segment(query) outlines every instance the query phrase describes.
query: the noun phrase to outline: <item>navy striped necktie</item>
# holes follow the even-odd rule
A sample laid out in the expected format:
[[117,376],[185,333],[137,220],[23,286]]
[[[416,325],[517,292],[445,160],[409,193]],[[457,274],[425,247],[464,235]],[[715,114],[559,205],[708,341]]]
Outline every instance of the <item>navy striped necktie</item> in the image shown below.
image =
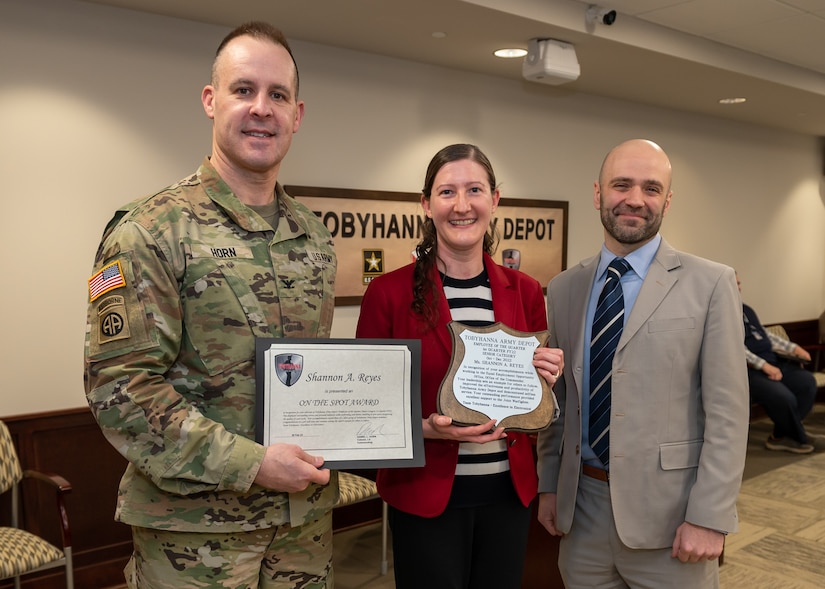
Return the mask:
[[609,430],[610,420],[612,365],[617,345],[622,333],[624,322],[624,301],[620,278],[631,268],[623,258],[616,258],[609,264],[606,281],[598,300],[592,327],[590,358],[590,399],[589,438],[591,447],[606,468],[609,461]]

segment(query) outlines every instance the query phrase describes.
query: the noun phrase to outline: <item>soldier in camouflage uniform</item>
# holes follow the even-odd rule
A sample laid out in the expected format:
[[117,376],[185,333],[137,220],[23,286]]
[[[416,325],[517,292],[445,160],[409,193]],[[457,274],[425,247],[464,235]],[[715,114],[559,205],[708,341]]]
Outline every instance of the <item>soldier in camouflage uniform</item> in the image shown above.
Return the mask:
[[89,307],[85,352],[85,380],[88,402],[105,436],[129,462],[119,488],[116,519],[133,527],[134,552],[125,572],[130,589],[256,588],[332,588],[331,509],[337,497],[337,478],[321,466],[324,460],[290,444],[261,445],[255,442],[255,337],[328,337],[333,313],[336,260],[330,234],[313,213],[286,194],[277,182],[277,172],[303,116],[303,103],[298,100],[298,72],[286,41],[279,31],[264,23],[248,23],[228,34],[218,49],[210,83],[201,94],[205,112],[213,121],[212,153],[193,175],[149,197],[135,201],[118,212],[106,228],[89,282]]

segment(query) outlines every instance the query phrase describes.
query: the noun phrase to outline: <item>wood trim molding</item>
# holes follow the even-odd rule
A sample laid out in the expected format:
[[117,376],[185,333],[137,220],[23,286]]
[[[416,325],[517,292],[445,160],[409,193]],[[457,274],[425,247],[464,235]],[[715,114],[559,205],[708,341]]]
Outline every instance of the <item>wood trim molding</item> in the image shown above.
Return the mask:
[[[73,488],[66,501],[73,542],[75,587],[107,587],[123,584],[123,569],[131,552],[131,533],[129,527],[114,521],[117,486],[127,463],[105,439],[87,407],[67,410],[3,417],[12,435],[22,467],[60,474],[70,482]],[[22,522],[58,545],[57,521],[50,521],[50,515],[54,513],[53,497],[38,485],[26,487],[22,510]],[[30,589],[66,588],[63,573],[58,569],[47,573],[30,575],[23,578],[23,587]],[[0,589],[13,586],[12,581],[0,581]]]

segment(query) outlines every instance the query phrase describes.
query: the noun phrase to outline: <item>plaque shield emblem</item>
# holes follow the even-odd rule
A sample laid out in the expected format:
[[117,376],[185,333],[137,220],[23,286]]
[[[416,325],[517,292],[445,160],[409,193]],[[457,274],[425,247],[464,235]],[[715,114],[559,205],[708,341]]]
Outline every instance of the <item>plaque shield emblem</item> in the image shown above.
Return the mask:
[[302,373],[303,365],[303,356],[299,354],[289,354],[278,354],[274,358],[275,371],[278,378],[285,386],[289,387],[295,384],[299,379]]
[[519,269],[520,265],[520,251],[517,249],[511,249],[510,248],[502,250],[502,265],[508,268],[515,269]]

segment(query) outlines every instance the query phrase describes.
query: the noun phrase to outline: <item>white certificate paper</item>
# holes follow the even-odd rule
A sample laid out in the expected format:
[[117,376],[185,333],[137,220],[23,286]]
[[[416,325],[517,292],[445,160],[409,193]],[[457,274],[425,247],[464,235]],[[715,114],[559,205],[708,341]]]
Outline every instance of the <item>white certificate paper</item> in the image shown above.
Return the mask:
[[264,445],[287,443],[300,445],[306,452],[324,457],[326,468],[379,468],[424,465],[420,403],[420,344],[418,340],[327,339],[259,338],[256,343],[257,405],[256,440]]

